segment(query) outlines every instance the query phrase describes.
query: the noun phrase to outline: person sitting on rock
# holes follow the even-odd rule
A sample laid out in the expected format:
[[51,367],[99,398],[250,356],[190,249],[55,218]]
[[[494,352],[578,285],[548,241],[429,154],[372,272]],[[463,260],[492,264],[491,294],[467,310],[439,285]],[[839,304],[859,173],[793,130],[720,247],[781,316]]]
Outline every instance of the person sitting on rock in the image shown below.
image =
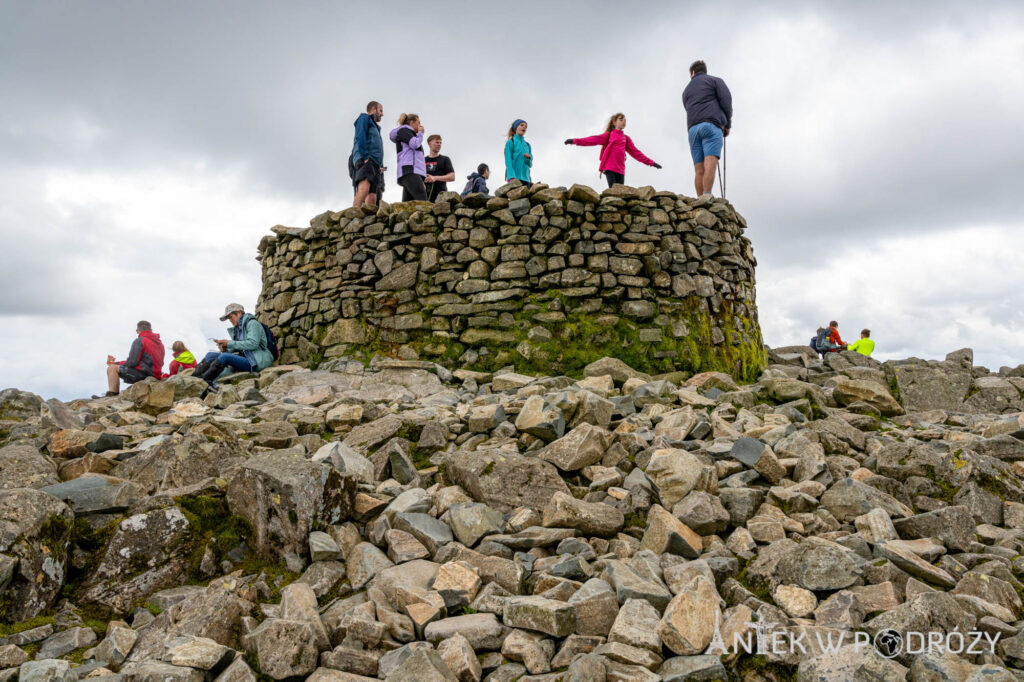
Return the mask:
[[812,344],[815,350],[824,358],[826,353],[835,352],[846,350],[846,345],[839,335],[837,328],[838,325],[836,321],[831,321],[827,327],[819,327]]
[[838,322],[833,320],[829,322],[829,342],[834,346],[836,350],[845,350],[847,345],[845,341],[842,340],[838,331]]
[[507,140],[504,150],[504,155],[506,168],[505,177],[506,182],[517,179],[527,186],[532,186],[531,171],[533,161],[531,145],[525,141],[525,133],[527,129],[527,121],[517,118],[512,124],[507,134]]
[[123,380],[128,384],[133,384],[151,376],[161,377],[164,354],[164,348],[159,335],[153,332],[150,322],[143,320],[137,323],[136,331],[137,336],[131,345],[127,360],[118,363],[113,356],[107,355],[107,367],[108,389],[104,396],[97,395],[92,398],[110,397],[119,395],[119,381]]
[[866,356],[870,357],[875,347],[875,342],[870,337],[870,329],[862,329],[860,339],[847,347],[847,350],[854,351]]
[[626,125],[626,116],[622,113],[615,113],[609,120],[605,132],[601,134],[582,138],[572,138],[564,140],[566,145],[589,146],[601,145],[599,160],[599,173],[605,175],[609,188],[614,184],[625,184],[625,162],[627,153],[640,162],[658,169],[663,167],[642,153],[635,145],[630,137],[623,132]]
[[187,369],[196,367],[197,363],[194,356],[186,347],[182,341],[178,340],[172,344],[173,359],[169,365],[169,373],[162,378],[167,378],[175,375],[180,371]]
[[478,166],[477,171],[466,177],[468,181],[461,195],[463,197],[473,193],[478,193],[486,195],[490,192],[485,184],[490,175],[489,168],[487,164],[482,163]]
[[209,352],[195,368],[194,375],[205,380],[213,389],[217,379],[223,374],[233,371],[246,372],[258,372],[273,363],[273,355],[269,349],[269,342],[262,324],[252,315],[245,312],[242,304],[232,303],[227,305],[221,321],[230,321],[232,325],[228,330],[230,339],[214,340],[221,352]]

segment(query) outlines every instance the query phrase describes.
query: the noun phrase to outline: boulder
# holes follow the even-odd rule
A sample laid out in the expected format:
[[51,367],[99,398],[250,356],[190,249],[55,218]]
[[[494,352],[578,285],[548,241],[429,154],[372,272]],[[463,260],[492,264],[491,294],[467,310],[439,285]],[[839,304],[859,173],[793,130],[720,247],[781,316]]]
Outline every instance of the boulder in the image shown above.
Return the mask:
[[16,488],[40,488],[59,483],[56,466],[35,447],[25,444],[13,444],[0,449],[0,490]]
[[671,508],[699,484],[705,475],[703,464],[690,452],[680,449],[659,449],[654,451],[645,472],[657,490],[663,506]]
[[842,589],[860,583],[863,575],[863,560],[850,550],[834,542],[819,537],[810,537],[803,541],[792,551],[783,556],[777,567],[776,575],[779,583],[798,586],[811,591],[829,591]]
[[81,598],[84,602],[97,605],[119,614],[128,613],[131,605],[158,590],[179,585],[184,581],[189,559],[194,547],[193,530],[183,513],[176,507],[169,507],[131,516],[121,522],[111,539],[97,568],[88,578]]
[[858,646],[850,644],[835,651],[826,652],[805,659],[799,663],[796,679],[800,682],[845,682],[856,679],[889,680],[905,680],[909,670],[895,661],[884,657],[872,646]]
[[513,454],[503,450],[481,450],[469,451],[459,450],[445,454],[445,469],[452,482],[462,487],[473,499],[505,512],[520,507],[543,509],[554,494],[558,492],[568,493],[568,488],[555,467],[542,459]]
[[265,674],[278,680],[311,674],[317,668],[318,652],[309,622],[276,618],[269,618],[245,637],[246,648],[258,658],[260,670]]
[[837,377],[833,389],[833,396],[840,405],[847,406],[859,401],[866,403],[876,409],[884,416],[889,417],[904,414],[904,409],[893,397],[885,386],[875,381],[852,379],[844,377]]
[[538,457],[551,463],[563,471],[576,471],[585,467],[601,461],[605,451],[611,443],[611,435],[607,430],[584,422],[565,435],[550,443],[538,453]]
[[516,596],[507,599],[504,616],[504,624],[509,627],[531,630],[557,637],[564,637],[575,631],[575,610],[567,603],[536,596]]
[[[448,522],[456,539],[468,547],[472,547],[484,537],[503,532],[504,522],[501,512],[485,504],[475,503],[453,504],[448,511]],[[565,493],[555,493],[556,495]]]
[[696,576],[668,604],[658,627],[658,633],[662,641],[670,650],[679,655],[695,655],[703,653],[710,643],[714,634],[716,625],[720,620],[719,602],[720,598],[713,582],[703,576]]
[[890,365],[889,370],[893,374],[902,407],[909,413],[924,412],[931,410],[959,411],[971,385],[972,379],[970,370],[959,364],[945,362],[923,364],[911,363]]
[[143,413],[155,416],[170,409],[174,405],[175,395],[175,386],[170,383],[152,379],[148,379],[131,385],[126,392],[126,396],[134,405],[137,410]]
[[644,549],[648,549],[658,554],[667,553],[680,555],[689,559],[695,559],[700,555],[703,545],[701,537],[665,509],[659,505],[653,505],[649,511],[647,524],[640,547]]
[[68,505],[54,497],[35,489],[16,489],[0,490],[0,555],[16,559],[16,565],[8,564],[11,572],[8,585],[0,602],[0,619],[15,622],[35,617],[53,605],[64,582],[69,558],[68,549],[74,515]]
[[577,499],[566,493],[558,492],[553,495],[543,512],[542,522],[545,527],[573,528],[587,535],[610,536],[621,530],[624,524],[624,517],[621,511],[614,507],[606,504],[585,502]]
[[281,451],[256,455],[242,462],[228,481],[227,500],[231,512],[249,522],[252,535],[248,540],[253,549],[268,558],[281,557],[289,553],[305,555],[308,546],[307,539],[311,531],[350,518],[353,512],[356,483],[355,475],[342,474],[334,468],[312,462],[299,455]]
[[562,411],[556,407],[547,405],[543,397],[535,395],[527,398],[515,420],[516,429],[523,433],[527,433],[548,442],[561,438],[564,434],[566,425]]

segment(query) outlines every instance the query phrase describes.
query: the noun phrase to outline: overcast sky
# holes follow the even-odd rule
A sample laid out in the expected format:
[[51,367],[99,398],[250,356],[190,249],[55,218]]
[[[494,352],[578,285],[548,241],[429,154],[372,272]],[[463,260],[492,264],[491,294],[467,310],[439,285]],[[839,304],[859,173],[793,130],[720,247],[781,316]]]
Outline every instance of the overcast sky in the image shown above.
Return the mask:
[[[305,226],[314,214],[351,205],[352,191],[346,168],[355,119],[370,98],[384,103],[386,132],[400,112],[418,112],[428,133],[439,132],[457,171],[456,190],[481,161],[501,175],[504,134],[513,118],[526,118],[535,156],[534,179],[558,186],[581,182],[599,187],[596,149],[563,147],[563,138],[599,133],[612,112],[625,111],[631,137],[663,170],[627,163],[627,183],[694,193],[681,96],[690,62],[701,57],[733,90],[735,113],[726,159],[728,197],[747,219],[758,262],[758,300],[765,341],[774,346],[808,342],[816,327],[834,317],[850,341],[863,326],[872,328],[879,358],[942,357],[950,350],[971,345],[977,362],[994,368],[1024,362],[1023,180],[1024,170],[1024,5],[1018,2],[782,3],[465,2],[371,3],[303,2],[64,2],[0,0],[0,383],[66,399],[104,391],[104,357],[126,355],[138,319],[150,319],[167,344],[181,338],[199,356],[225,335],[218,317],[228,301],[253,307],[261,285],[255,246],[272,225]],[[386,200],[401,194],[390,171]]]

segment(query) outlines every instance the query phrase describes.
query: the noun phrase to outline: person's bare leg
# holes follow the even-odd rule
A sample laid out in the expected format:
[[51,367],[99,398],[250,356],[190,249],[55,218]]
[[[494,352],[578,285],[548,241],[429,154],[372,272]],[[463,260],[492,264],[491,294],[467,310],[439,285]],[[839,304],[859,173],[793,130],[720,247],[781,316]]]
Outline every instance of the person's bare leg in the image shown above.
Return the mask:
[[114,364],[112,365],[108,365],[107,369],[108,387],[108,391],[115,393],[119,391],[119,384],[118,365]]
[[718,157],[712,156],[706,156],[703,164],[704,168],[703,183],[703,193],[711,193],[714,185],[718,162]]
[[704,162],[694,164],[695,172],[695,180],[696,196],[700,196],[703,192],[703,183],[704,171],[703,173]]
[[353,207],[360,207],[367,199],[370,188],[370,182],[367,180],[363,180],[358,183],[356,192],[353,203]]
[[374,193],[369,193],[366,198],[365,205],[371,206],[375,206],[377,202],[377,195]]

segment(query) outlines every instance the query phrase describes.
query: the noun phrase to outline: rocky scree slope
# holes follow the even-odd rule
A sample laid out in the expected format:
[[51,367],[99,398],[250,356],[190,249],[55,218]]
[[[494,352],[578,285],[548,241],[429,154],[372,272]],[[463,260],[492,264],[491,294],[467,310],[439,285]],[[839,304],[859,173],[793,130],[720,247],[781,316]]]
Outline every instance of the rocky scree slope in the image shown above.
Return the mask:
[[[429,361],[377,359],[368,366],[340,357],[313,370],[289,365],[231,377],[218,393],[199,400],[205,383],[188,375],[137,384],[120,397],[62,403],[9,388],[0,396],[0,680],[441,680],[717,680],[1017,680],[1024,670],[1024,557],[1024,365],[994,373],[973,365],[969,349],[937,361],[878,362],[853,353],[832,354],[824,364],[805,347],[770,350],[770,364],[755,384],[739,385],[724,373],[645,375],[610,357],[592,363],[577,377],[524,375],[509,366],[493,373],[450,371]],[[822,651],[810,635],[884,631],[985,632],[999,641],[992,653],[882,656],[872,648]],[[808,651],[707,655],[717,621],[726,643],[753,626],[807,638]]]

